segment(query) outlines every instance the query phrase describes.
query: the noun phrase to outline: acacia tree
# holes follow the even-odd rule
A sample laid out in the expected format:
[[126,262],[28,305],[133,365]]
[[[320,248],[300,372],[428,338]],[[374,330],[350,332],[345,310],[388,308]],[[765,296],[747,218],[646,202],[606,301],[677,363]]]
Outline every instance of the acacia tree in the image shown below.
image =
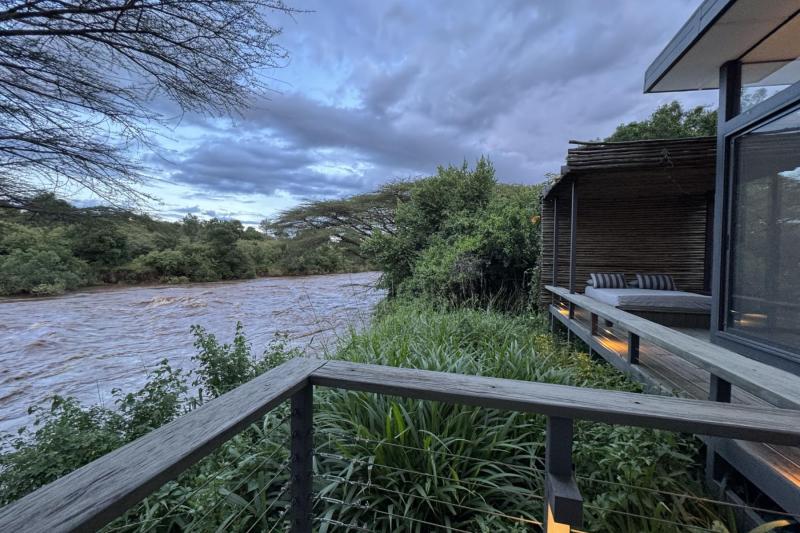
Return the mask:
[[381,186],[377,191],[357,195],[346,198],[305,202],[293,208],[283,211],[276,219],[263,221],[261,227],[269,234],[292,237],[333,237],[337,241],[345,245],[347,251],[359,257],[363,257],[360,251],[361,243],[377,231],[391,235],[395,233],[395,214],[398,203],[407,198],[412,184],[411,182],[398,181]]
[[287,52],[274,41],[281,30],[267,20],[275,12],[294,13],[280,0],[0,0],[0,207],[23,207],[37,191],[86,189],[114,205],[137,204],[145,198],[137,186],[145,179],[144,166],[130,157],[131,148],[152,142],[153,133],[166,117],[156,110],[164,100],[175,102],[180,110],[216,115],[234,112],[267,88],[258,70],[282,65]]

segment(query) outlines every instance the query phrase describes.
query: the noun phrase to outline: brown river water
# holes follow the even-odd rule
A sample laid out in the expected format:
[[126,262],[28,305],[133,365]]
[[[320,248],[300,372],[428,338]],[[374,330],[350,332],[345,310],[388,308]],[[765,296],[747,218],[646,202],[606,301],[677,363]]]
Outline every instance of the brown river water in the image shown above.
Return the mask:
[[255,353],[261,353],[278,332],[286,332],[292,346],[298,346],[311,353],[318,353],[335,345],[336,339],[351,326],[359,328],[366,324],[376,303],[385,295],[374,287],[379,273],[365,273],[298,277],[262,278],[253,280],[172,286],[126,287],[95,289],[53,298],[0,300],[0,432],[14,430],[31,421],[27,411],[28,406],[45,404],[52,395],[74,396],[85,404],[113,405],[111,389],[136,390],[144,383],[148,369],[166,357],[174,367],[192,368],[191,356],[195,354],[190,326],[197,323],[226,343],[231,341],[237,320],[241,321]]

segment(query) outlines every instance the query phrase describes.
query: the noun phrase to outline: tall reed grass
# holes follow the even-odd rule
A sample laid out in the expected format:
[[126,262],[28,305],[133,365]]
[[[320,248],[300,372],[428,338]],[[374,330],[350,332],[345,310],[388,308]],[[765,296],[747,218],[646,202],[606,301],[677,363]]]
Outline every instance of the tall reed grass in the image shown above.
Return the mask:
[[[315,424],[319,454],[316,465],[321,494],[330,496],[324,508],[327,516],[339,522],[360,524],[379,531],[428,531],[434,523],[465,530],[525,530],[542,515],[545,418],[518,413],[355,392],[320,391]],[[366,332],[353,332],[331,357],[350,361],[627,391],[640,391],[640,387],[609,367],[556,341],[538,316],[511,315],[471,309],[439,310],[417,302],[392,304]],[[580,487],[585,499],[588,531],[675,532],[676,523],[723,531],[732,526],[728,512],[704,501],[700,473],[700,442],[691,436],[652,430],[578,422],[573,455]],[[390,509],[391,516],[375,511]]]

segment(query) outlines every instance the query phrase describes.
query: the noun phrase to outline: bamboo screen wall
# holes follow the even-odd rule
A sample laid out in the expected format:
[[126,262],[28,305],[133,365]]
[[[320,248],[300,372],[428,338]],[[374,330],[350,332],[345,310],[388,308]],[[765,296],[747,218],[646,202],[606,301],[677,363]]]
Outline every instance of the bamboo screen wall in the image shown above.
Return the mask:
[[[569,281],[571,183],[576,179],[577,201],[576,256],[576,292],[583,292],[590,272],[624,272],[633,280],[636,272],[672,274],[680,291],[704,292],[707,288],[711,216],[715,170],[715,138],[702,138],[679,141],[644,141],[595,145],[569,150],[567,171],[545,196],[542,207],[542,286],[553,282],[553,250],[554,202],[558,201],[559,247],[558,285],[568,287]],[[549,293],[542,291],[542,305],[549,303]],[[581,164],[575,165],[575,152],[581,152]],[[681,153],[682,159],[676,160],[672,151]],[[587,163],[586,150],[595,158]]]

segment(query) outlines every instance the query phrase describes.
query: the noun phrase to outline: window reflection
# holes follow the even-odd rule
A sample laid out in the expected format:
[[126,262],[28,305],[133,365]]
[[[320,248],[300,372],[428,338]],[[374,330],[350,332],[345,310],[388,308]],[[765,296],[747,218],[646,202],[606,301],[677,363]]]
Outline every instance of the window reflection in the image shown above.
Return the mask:
[[751,107],[787,88],[792,84],[800,80],[800,59],[773,61],[754,63],[742,63],[742,86],[740,104],[741,111],[745,111]]
[[800,354],[800,109],[737,138],[734,143],[735,173],[732,210],[731,256],[726,331],[785,348]]

